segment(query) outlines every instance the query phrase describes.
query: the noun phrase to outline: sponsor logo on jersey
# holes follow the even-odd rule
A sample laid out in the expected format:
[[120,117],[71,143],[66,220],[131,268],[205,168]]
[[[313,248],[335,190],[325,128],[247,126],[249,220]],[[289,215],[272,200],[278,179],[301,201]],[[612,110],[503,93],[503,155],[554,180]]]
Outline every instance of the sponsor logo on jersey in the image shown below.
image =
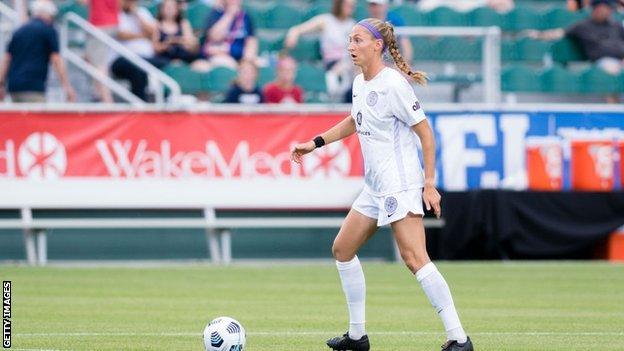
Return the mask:
[[389,217],[395,212],[398,206],[398,202],[396,198],[394,196],[390,196],[386,198],[384,203],[384,207],[386,211],[389,215],[387,216]]
[[417,100],[412,107],[412,108],[414,111],[418,111],[421,107],[419,102]]
[[358,125],[361,125],[362,124],[362,120],[363,116],[361,112],[362,111],[358,111],[357,115],[356,116],[356,121]]

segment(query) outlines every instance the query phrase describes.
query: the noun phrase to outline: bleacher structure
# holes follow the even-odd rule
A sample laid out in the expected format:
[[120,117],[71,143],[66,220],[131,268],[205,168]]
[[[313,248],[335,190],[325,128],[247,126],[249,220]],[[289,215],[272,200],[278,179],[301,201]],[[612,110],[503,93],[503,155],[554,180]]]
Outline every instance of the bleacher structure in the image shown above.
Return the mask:
[[[407,26],[422,27],[481,27],[496,26],[502,29],[501,48],[501,88],[503,94],[564,95],[569,99],[581,96],[600,96],[606,93],[619,93],[624,91],[624,74],[617,76],[608,75],[595,67],[586,59],[575,43],[568,39],[546,41],[528,38],[523,31],[530,29],[544,30],[565,27],[588,16],[589,11],[569,12],[562,1],[544,0],[518,0],[514,9],[502,15],[485,6],[468,12],[458,12],[446,7],[440,7],[424,13],[412,2],[404,1],[402,5],[393,7],[390,11],[397,11],[404,19]],[[481,74],[466,75],[464,69],[483,62],[482,37],[471,38],[446,36],[410,37],[413,45],[415,67],[426,67],[430,73],[432,83],[449,84],[457,90],[481,82]],[[330,12],[331,0],[300,0],[296,2],[255,0],[245,2],[245,9],[253,19],[260,45],[260,55],[267,64],[260,68],[260,85],[269,81],[275,76],[274,57],[282,50],[283,42],[287,29],[318,14]],[[297,46],[289,52],[300,62],[296,82],[306,91],[305,102],[326,102],[324,72],[320,57],[318,35],[306,35],[301,38]],[[206,94],[218,102],[236,73],[225,68],[206,73],[193,71],[187,64],[174,63],[163,70],[176,80],[185,94]],[[203,26],[210,7],[200,0],[192,0],[187,6],[187,16],[198,36],[203,39]],[[87,13],[86,8],[75,0],[70,0],[60,6],[59,17],[69,12],[74,12],[84,17]],[[358,1],[354,17],[358,20],[367,16],[366,1]],[[155,14],[158,6],[156,2],[142,4]],[[457,92],[451,100],[455,102],[463,101]],[[615,13],[614,19],[621,22],[624,15]]]

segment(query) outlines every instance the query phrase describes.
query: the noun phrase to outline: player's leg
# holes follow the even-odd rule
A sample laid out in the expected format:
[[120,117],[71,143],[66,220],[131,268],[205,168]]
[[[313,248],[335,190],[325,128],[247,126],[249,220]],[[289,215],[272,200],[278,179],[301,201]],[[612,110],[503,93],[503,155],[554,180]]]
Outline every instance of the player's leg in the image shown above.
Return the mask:
[[447,335],[448,342],[441,349],[451,351],[469,351],[473,350],[472,344],[464,331],[455,308],[451,293],[447,283],[435,265],[430,260],[426,250],[426,241],[422,215],[409,212],[406,217],[392,223],[392,229],[402,258],[408,268],[416,277],[428,298],[443,322]]
[[359,249],[375,232],[377,228],[376,220],[351,208],[334,242],[332,252],[335,258],[343,289],[345,294],[349,312],[350,325],[348,333],[328,340],[326,344],[335,350],[357,350],[366,351],[370,348],[365,329],[365,299],[366,291],[363,271],[357,255]]

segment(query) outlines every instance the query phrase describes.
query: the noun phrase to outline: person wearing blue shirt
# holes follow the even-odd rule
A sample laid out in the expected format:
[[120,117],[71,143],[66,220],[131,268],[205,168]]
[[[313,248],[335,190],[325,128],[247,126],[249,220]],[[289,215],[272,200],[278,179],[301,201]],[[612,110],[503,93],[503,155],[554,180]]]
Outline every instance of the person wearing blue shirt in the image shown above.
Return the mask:
[[242,0],[221,0],[207,16],[204,29],[205,37],[205,42],[202,46],[201,51],[201,55],[203,59],[199,62],[194,63],[194,68],[205,71],[217,66],[224,66],[235,69],[241,60],[255,61],[258,51],[258,41],[255,35],[255,29],[251,18],[242,8]]
[[37,0],[32,3],[31,8],[34,17],[16,30],[7,48],[5,58],[0,65],[0,101],[4,99],[6,83],[10,95],[13,102],[29,102],[42,103],[46,101],[45,94],[49,63],[52,62],[67,96],[67,101],[75,101],[76,97],[75,93],[69,82],[65,66],[59,53],[58,34],[52,25],[54,17],[57,11],[55,5],[51,1]]

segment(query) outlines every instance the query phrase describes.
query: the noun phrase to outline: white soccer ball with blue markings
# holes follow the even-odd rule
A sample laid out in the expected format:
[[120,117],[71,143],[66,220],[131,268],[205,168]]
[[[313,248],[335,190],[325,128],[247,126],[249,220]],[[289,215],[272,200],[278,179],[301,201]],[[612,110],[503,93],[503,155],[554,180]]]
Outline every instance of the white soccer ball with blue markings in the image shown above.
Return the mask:
[[244,351],[245,341],[246,341],[245,330],[241,324],[233,318],[227,317],[218,317],[211,321],[205,328],[203,332],[205,349],[207,351]]

